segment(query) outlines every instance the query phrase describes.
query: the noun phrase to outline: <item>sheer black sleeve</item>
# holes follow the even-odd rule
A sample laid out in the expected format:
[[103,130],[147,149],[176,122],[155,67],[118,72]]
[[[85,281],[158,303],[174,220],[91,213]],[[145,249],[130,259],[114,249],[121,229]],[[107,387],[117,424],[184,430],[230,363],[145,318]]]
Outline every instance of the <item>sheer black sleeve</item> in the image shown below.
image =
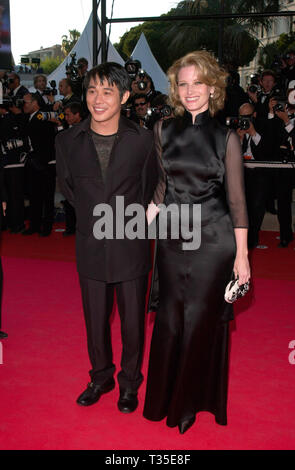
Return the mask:
[[157,157],[158,167],[158,181],[153,197],[153,202],[157,205],[163,203],[165,195],[166,189],[166,176],[162,160],[162,154],[161,133],[162,125],[163,121],[159,119],[156,123],[153,130],[154,132],[154,137]]
[[234,228],[248,228],[248,219],[245,195],[244,178],[244,166],[240,141],[238,135],[233,131],[229,131],[227,141],[225,161],[225,186],[227,199]]

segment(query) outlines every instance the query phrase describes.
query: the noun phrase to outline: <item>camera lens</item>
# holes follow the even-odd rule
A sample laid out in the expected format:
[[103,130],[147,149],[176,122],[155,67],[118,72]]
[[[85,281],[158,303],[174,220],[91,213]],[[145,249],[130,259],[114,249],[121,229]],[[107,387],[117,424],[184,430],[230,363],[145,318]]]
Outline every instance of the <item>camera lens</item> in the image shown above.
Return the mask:
[[137,85],[140,90],[145,90],[147,86],[147,83],[143,81],[139,81],[138,83],[137,81]]

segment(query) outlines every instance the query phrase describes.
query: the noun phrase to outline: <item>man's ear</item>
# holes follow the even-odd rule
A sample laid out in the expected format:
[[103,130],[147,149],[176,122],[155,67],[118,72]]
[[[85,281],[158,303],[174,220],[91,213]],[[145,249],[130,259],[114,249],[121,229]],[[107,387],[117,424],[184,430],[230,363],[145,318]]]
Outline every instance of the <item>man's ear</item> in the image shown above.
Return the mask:
[[126,103],[130,95],[130,92],[129,91],[125,91],[121,100],[121,103],[122,105]]

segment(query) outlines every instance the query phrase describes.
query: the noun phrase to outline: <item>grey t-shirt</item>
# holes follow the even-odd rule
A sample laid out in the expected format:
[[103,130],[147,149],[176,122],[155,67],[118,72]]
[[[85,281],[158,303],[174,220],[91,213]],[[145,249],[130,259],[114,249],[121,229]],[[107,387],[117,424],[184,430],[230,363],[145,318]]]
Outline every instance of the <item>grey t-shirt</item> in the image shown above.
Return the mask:
[[91,130],[91,135],[96,149],[97,155],[101,168],[103,180],[105,181],[106,176],[106,172],[108,167],[110,156],[112,149],[116,136],[116,134],[106,136],[98,134]]

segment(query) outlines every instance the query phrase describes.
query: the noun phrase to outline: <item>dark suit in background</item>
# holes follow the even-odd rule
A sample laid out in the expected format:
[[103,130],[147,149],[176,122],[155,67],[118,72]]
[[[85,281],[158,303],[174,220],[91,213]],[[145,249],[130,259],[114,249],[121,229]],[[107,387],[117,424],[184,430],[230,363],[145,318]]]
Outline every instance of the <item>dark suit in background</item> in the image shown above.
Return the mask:
[[[1,235],[2,217],[2,202],[7,200],[6,199],[6,193],[4,185],[3,169],[0,165],[0,233]],[[0,255],[0,330],[1,330],[2,320],[2,303],[3,283],[3,273],[1,257]],[[0,339],[6,337],[7,335],[1,331],[0,331]]]
[[54,204],[55,182],[56,175],[55,166],[47,163],[55,159],[54,141],[56,133],[54,124],[50,122],[38,119],[37,113],[26,123],[26,130],[31,140],[33,151],[27,163],[27,175],[29,184],[30,214],[30,223],[29,227],[32,232],[40,232],[48,235],[51,231],[54,218]]

